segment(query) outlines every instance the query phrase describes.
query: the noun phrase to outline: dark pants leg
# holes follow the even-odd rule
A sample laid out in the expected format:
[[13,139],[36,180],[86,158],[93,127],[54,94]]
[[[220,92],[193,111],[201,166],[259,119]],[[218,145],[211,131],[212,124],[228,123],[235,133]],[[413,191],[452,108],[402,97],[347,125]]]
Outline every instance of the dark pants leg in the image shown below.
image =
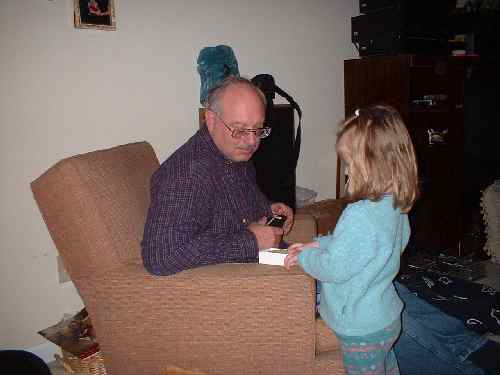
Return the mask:
[[461,321],[445,314],[438,309],[413,294],[404,286],[396,282],[395,285],[401,298],[406,305],[402,315],[402,333],[395,346],[395,351],[402,375],[425,375],[429,374],[438,375],[480,375],[484,374],[483,370],[475,366],[468,360],[468,356],[486,343],[487,338],[468,330]]

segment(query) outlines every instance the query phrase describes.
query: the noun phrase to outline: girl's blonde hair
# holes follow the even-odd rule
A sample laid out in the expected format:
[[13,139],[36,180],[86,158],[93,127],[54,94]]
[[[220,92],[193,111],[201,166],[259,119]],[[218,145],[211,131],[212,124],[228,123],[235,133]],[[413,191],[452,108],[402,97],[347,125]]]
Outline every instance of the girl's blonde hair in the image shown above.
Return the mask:
[[418,171],[414,147],[406,127],[399,113],[393,107],[385,105],[377,105],[371,107],[357,110],[355,115],[345,120],[341,125],[337,137],[336,148],[339,155],[347,164],[349,180],[347,186],[347,198],[352,202],[364,199],[378,201],[387,193],[391,193],[394,198],[394,206],[400,208],[402,212],[408,212],[412,207],[419,194],[418,183]]

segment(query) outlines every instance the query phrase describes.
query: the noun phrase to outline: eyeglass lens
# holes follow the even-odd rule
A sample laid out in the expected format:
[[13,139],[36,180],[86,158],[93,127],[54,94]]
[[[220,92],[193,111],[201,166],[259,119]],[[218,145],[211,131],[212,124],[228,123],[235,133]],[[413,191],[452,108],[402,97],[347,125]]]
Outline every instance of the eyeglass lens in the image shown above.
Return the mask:
[[256,137],[261,138],[266,138],[270,133],[271,128],[263,127],[265,128],[257,129],[232,129],[232,136],[236,138],[241,138],[247,134],[252,133],[254,133]]

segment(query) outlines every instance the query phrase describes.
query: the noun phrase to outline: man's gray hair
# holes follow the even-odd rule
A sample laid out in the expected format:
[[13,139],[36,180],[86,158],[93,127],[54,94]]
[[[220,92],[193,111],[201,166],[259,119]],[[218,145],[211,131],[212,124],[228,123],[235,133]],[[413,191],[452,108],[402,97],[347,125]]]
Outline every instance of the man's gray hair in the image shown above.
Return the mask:
[[233,75],[230,75],[218,83],[213,87],[209,91],[206,100],[204,104],[205,108],[220,114],[221,109],[220,104],[220,99],[225,91],[232,86],[238,85],[242,85],[246,86],[250,88],[256,92],[260,98],[265,109],[267,105],[266,97],[263,92],[256,85],[246,78]]

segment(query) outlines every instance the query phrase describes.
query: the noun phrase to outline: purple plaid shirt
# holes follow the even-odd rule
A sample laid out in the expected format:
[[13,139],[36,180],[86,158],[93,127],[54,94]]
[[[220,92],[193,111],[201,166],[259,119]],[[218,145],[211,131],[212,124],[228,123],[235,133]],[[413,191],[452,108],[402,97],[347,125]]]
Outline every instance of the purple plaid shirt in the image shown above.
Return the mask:
[[203,127],[167,159],[153,175],[151,181],[151,201],[146,222],[142,244],[142,256],[145,267],[151,273],[157,275],[169,275],[187,269],[209,264],[226,263],[245,263],[256,262],[258,258],[258,247],[256,238],[247,228],[248,224],[271,214],[270,203],[257,187],[254,168],[252,162],[231,162],[216,147],[206,127]]

